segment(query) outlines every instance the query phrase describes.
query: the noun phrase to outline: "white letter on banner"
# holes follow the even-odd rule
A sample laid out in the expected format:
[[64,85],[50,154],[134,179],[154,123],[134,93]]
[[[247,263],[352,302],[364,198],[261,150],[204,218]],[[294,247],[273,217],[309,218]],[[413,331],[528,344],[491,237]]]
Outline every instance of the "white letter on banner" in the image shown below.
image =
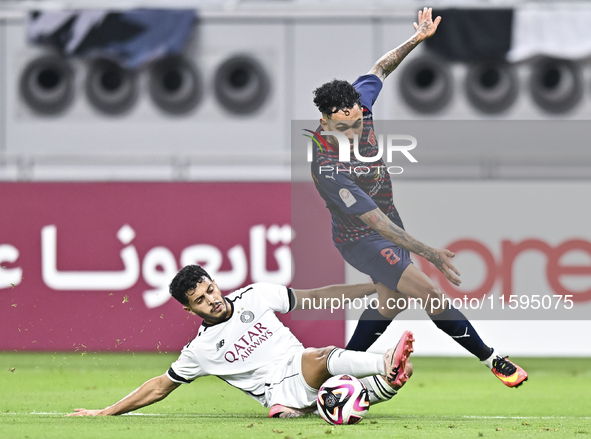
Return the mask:
[[[21,283],[23,273],[22,268],[0,268],[0,289],[5,288],[11,288]],[[3,262],[14,263],[19,258],[19,252],[17,248],[8,244],[2,244],[0,247],[0,266]]]
[[[121,271],[57,271],[57,231],[55,225],[49,225],[42,228],[41,234],[42,242],[42,277],[45,284],[50,288],[56,290],[124,290],[133,286],[139,278],[140,270],[139,257],[137,251],[133,245],[128,245],[121,250],[120,255],[125,268]],[[124,225],[117,234],[119,240],[124,244],[129,244],[135,236],[133,229],[128,225]]]
[[142,271],[143,277],[147,284],[155,288],[152,290],[147,290],[143,292],[143,299],[146,307],[150,309],[158,307],[166,303],[172,297],[169,292],[168,286],[177,272],[177,264],[174,256],[168,248],[159,246],[151,249],[144,258],[142,266]]
[[[292,240],[292,235],[293,231],[290,225],[285,225],[281,227],[277,225],[271,225],[267,232],[264,225],[258,225],[250,228],[250,248],[251,270],[251,277],[254,282],[268,282],[282,285],[286,285],[291,282],[293,270],[293,261],[290,247],[288,245]],[[267,257],[266,252],[267,240],[272,244],[277,244],[280,242],[284,244],[274,251],[274,256],[277,262],[279,269],[273,272],[266,269],[266,263]]]

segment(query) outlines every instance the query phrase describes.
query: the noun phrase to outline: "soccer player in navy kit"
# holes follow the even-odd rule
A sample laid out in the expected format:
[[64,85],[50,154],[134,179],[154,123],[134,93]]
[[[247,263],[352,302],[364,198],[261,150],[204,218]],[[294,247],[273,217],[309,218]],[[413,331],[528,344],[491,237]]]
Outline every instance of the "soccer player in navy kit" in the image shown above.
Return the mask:
[[527,373],[520,367],[499,355],[485,344],[465,316],[456,308],[442,306],[444,294],[428,277],[411,263],[409,252],[422,256],[437,267],[453,285],[460,285],[459,273],[450,260],[455,256],[449,250],[432,248],[416,240],[406,232],[393,202],[391,178],[382,159],[371,163],[361,162],[351,153],[351,161],[345,164],[339,161],[338,142],[335,136],[320,137],[320,131],[341,132],[349,141],[352,153],[356,136],[360,155],[364,157],[375,157],[378,152],[376,136],[374,132],[372,107],[378,96],[384,80],[419,43],[433,35],[442,18],[432,19],[432,9],[424,8],[418,15],[418,22],[414,24],[416,32],[410,39],[378,60],[371,70],[351,84],[346,81],[333,80],[314,90],[314,102],[322,114],[321,126],[314,135],[316,146],[313,153],[312,176],[316,186],[331,213],[333,241],[345,260],[360,271],[370,275],[376,285],[379,303],[378,310],[366,309],[346,349],[365,351],[383,333],[390,322],[402,309],[388,309],[387,298],[421,298],[434,324],[483,362],[507,387],[517,387],[527,380]]

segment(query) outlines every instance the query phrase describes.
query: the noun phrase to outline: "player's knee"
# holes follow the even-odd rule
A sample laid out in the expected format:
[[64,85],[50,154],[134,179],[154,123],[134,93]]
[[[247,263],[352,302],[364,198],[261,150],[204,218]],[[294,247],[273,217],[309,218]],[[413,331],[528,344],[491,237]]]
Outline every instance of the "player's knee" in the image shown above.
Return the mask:
[[333,346],[330,346],[322,348],[307,348],[303,354],[309,362],[317,364],[320,367],[325,366],[329,355],[337,347]]
[[307,348],[302,355],[302,374],[307,384],[313,388],[318,389],[331,375],[328,369],[328,358],[331,352],[336,348],[333,346],[322,348]]
[[334,349],[337,349],[336,346],[326,346],[328,347],[318,349],[319,353],[319,356],[326,359],[329,355]]

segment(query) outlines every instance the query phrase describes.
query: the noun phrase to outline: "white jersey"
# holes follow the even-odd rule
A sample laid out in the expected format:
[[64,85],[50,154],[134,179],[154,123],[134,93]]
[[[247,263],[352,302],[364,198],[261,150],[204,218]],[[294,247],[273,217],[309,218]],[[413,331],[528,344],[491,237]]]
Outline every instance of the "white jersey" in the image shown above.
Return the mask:
[[265,386],[268,375],[283,361],[290,355],[304,350],[303,345],[277,317],[274,312],[287,313],[296,307],[296,299],[291,290],[283,286],[264,283],[257,283],[227,295],[226,299],[232,308],[231,316],[228,320],[212,325],[203,323],[200,328],[197,337],[184,347],[177,361],[172,364],[166,375],[173,381],[179,383],[189,383],[200,376],[215,375],[243,391],[264,404]]

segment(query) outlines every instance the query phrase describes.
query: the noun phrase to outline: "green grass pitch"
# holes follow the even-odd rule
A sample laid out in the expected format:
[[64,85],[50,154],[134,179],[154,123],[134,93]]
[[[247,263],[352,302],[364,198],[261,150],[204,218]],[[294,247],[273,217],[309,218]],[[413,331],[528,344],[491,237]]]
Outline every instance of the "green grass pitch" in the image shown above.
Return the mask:
[[436,358],[414,357],[415,374],[404,389],[392,401],[372,407],[360,425],[332,427],[316,416],[293,419],[269,419],[265,408],[217,378],[208,377],[180,387],[165,400],[136,412],[142,414],[103,418],[67,418],[63,416],[77,407],[102,408],[120,399],[149,378],[164,373],[177,356],[168,354],[24,353],[0,353],[0,438],[86,438],[258,438],[293,439],[338,437],[451,438],[591,438],[591,359],[514,359],[530,373],[530,380],[518,389],[507,389],[478,362],[469,358]]

